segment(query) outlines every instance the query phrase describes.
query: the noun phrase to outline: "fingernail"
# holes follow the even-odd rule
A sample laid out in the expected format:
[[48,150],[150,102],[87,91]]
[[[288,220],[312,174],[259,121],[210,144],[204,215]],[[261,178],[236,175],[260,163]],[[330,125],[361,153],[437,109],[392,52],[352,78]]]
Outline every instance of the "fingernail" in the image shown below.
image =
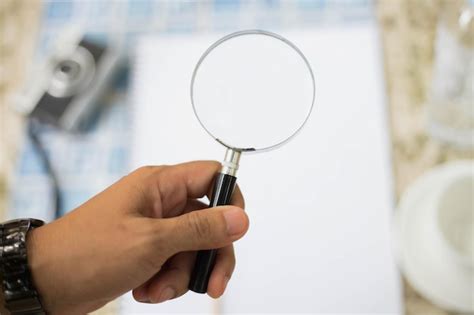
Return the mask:
[[138,302],[145,303],[149,303],[150,301],[145,291],[140,291],[135,293],[135,297]]
[[170,287],[166,287],[162,292],[159,298],[156,302],[157,303],[161,303],[169,300],[175,297],[175,291]]
[[245,231],[246,223],[244,218],[244,214],[242,210],[238,208],[231,208],[224,211],[224,217],[226,222],[228,234],[232,236],[240,234]]

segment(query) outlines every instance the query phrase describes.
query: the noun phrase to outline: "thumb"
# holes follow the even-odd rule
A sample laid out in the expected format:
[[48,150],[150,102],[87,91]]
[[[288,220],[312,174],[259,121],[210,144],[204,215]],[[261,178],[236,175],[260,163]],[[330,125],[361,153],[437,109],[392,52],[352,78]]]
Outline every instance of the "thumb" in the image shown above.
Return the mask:
[[161,220],[160,224],[161,233],[160,234],[166,238],[164,242],[170,246],[170,250],[174,253],[185,251],[191,251],[205,249],[221,248],[240,238],[247,232],[249,224],[248,217],[243,209],[233,206],[222,206],[218,207],[194,211],[177,217]]

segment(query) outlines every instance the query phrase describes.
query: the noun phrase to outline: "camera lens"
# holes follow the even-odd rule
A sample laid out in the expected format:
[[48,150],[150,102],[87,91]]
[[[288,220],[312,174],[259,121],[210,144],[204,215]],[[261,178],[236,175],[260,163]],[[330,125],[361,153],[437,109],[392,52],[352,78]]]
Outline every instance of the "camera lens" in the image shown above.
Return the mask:
[[68,73],[71,69],[72,68],[68,65],[62,65],[61,67],[61,71],[64,72]]
[[63,80],[71,81],[73,80],[78,76],[81,69],[80,64],[73,60],[62,60],[56,67],[55,71],[55,75],[58,79]]
[[62,71],[60,72],[68,73],[72,68],[68,65],[62,65],[60,69]]
[[95,70],[94,58],[88,50],[80,46],[71,54],[57,61],[57,63],[52,66],[51,81],[48,90],[49,94],[56,97],[65,97],[73,95],[88,87],[89,84],[94,76]]

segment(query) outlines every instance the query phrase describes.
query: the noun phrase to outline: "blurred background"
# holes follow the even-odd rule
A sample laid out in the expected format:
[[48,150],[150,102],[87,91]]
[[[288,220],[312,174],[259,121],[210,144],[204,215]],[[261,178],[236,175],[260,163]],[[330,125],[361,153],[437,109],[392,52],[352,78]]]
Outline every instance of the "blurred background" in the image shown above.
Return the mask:
[[[405,314],[453,314],[474,312],[472,293],[472,219],[472,175],[474,120],[473,106],[474,40],[473,1],[463,0],[266,0],[162,1],[156,0],[86,1],[1,0],[0,5],[0,213],[2,218],[31,217],[51,220],[73,209],[125,174],[140,161],[148,159],[133,157],[134,139],[144,134],[136,130],[137,116],[132,115],[131,103],[137,106],[137,83],[144,84],[138,69],[148,66],[146,58],[147,37],[194,36],[216,33],[223,34],[242,29],[257,28],[297,32],[314,30],[330,44],[333,34],[351,34],[354,29],[368,30],[370,45],[376,49],[379,63],[370,66],[382,72],[376,93],[381,113],[378,117],[387,143],[376,148],[384,151],[380,157],[388,159],[383,185],[389,189],[390,222],[380,222],[391,241],[380,245],[394,250],[393,261],[399,271],[400,311]],[[467,258],[469,267],[454,265],[434,267],[433,274],[446,272],[448,279],[439,279],[435,276],[418,277],[422,272],[411,266],[422,266],[421,258],[411,258],[407,242],[416,242],[418,236],[411,236],[410,224],[432,221],[414,218],[419,208],[410,201],[434,195],[435,191],[447,201],[448,215],[437,214],[441,221],[436,226],[447,241],[452,230],[459,231],[452,247],[460,250],[453,255]],[[124,305],[131,302],[115,302],[97,313],[104,314],[133,313],[135,309]],[[446,195],[451,182],[468,176],[468,182],[453,202]],[[75,79],[95,84],[83,88]],[[443,299],[445,289],[451,289],[453,296]],[[316,71],[317,85],[326,79]],[[342,93],[332,85],[327,93]],[[374,312],[392,313],[393,309],[380,309]],[[303,311],[316,313],[319,309],[309,307]],[[372,313],[363,308],[348,311]],[[76,69],[77,65],[96,70]],[[363,78],[365,73],[361,70],[356,76]],[[442,227],[449,221],[449,232]],[[335,306],[327,312],[341,311]],[[345,58],[342,52],[333,58]],[[225,308],[213,307],[215,313]],[[463,246],[455,247],[459,238]],[[435,181],[440,183],[432,193]],[[73,87],[64,86],[64,79]],[[367,200],[374,196],[364,195]]]

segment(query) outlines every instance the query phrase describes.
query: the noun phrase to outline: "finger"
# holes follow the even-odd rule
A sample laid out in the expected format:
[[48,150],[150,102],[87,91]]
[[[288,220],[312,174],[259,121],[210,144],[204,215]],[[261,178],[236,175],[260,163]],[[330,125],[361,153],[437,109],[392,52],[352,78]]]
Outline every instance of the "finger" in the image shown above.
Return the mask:
[[150,302],[151,303],[159,303],[176,298],[185,294],[188,290],[188,285],[192,268],[195,258],[195,252],[183,252],[175,255],[168,261],[166,269],[165,267],[151,279],[145,289],[145,294]]
[[143,303],[150,303],[150,300],[148,294],[148,287],[151,282],[154,279],[152,278],[138,287],[134,289],[133,288],[132,295],[136,301]]
[[215,175],[218,171],[220,167],[220,163],[213,161],[197,161],[165,167],[150,168],[150,173],[144,181],[142,190],[151,196],[151,203],[158,213],[158,216],[169,217],[168,211],[178,212],[183,210],[188,199],[194,199],[203,197],[212,183]]
[[[186,292],[192,265],[194,264],[196,253],[194,252],[182,252],[173,256],[167,260],[158,273],[157,273],[147,281],[132,291],[133,296],[138,302],[153,303],[158,303],[158,300],[164,292],[162,292],[166,287],[171,286],[174,292],[176,292],[176,297],[180,296]],[[188,274],[188,278],[181,281],[182,277],[182,273]],[[168,277],[172,281],[166,281]],[[182,283],[185,282],[184,289]],[[170,274],[172,276],[167,276],[166,274]],[[174,284],[178,282],[178,286]],[[158,284],[165,283],[162,285]]]
[[244,235],[248,229],[249,224],[248,217],[243,209],[233,206],[223,206],[212,208],[195,211],[176,217],[154,221],[156,232],[154,235],[156,243],[162,245],[166,242],[166,249],[169,250],[168,254],[174,254],[179,252],[205,249],[220,248],[230,244]]
[[208,286],[207,291],[208,295],[214,298],[220,297],[224,292],[226,288],[227,284],[231,277],[235,266],[235,257],[233,245],[230,245],[225,247],[218,250],[216,258],[216,262],[211,275]]
[[167,268],[169,263],[172,259],[175,256],[173,256],[164,263],[163,264],[158,270],[159,270],[154,276],[149,279],[144,283],[134,289],[133,288],[132,294],[136,301],[146,303],[151,303],[150,298],[148,292],[148,288],[152,282],[158,274],[158,273]]

